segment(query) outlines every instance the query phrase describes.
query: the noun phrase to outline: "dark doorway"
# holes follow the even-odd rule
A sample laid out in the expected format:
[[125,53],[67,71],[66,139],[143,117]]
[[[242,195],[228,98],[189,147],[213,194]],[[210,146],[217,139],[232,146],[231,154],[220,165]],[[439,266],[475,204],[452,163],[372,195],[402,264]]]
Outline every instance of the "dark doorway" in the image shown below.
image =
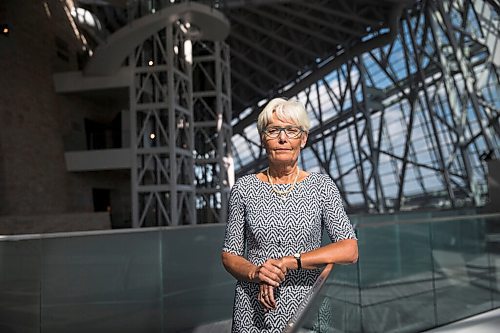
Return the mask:
[[89,119],[85,119],[85,128],[87,145],[87,149],[91,150],[96,149],[102,149],[121,148],[121,113],[118,113],[113,120],[109,123],[102,123],[94,121]]
[[92,189],[93,199],[94,211],[97,212],[109,211],[110,213],[111,207],[110,192],[112,192],[108,189],[102,189],[94,188]]

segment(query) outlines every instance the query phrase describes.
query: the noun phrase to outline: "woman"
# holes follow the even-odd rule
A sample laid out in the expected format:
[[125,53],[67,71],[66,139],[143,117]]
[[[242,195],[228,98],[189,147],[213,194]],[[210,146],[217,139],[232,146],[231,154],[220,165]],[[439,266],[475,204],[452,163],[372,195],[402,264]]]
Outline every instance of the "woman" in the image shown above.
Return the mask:
[[[291,318],[319,275],[321,266],[332,263],[355,263],[358,257],[356,236],[345,213],[339,193],[334,183],[327,175],[307,172],[298,168],[298,158],[301,150],[306,144],[310,123],[303,105],[299,102],[277,98],[270,101],[258,117],[257,127],[267,153],[269,168],[259,173],[241,177],[232,188],[229,207],[229,214],[222,255],[222,261],[227,271],[237,279],[233,316],[232,332],[281,332]],[[322,231],[324,227],[333,243],[321,247]]]

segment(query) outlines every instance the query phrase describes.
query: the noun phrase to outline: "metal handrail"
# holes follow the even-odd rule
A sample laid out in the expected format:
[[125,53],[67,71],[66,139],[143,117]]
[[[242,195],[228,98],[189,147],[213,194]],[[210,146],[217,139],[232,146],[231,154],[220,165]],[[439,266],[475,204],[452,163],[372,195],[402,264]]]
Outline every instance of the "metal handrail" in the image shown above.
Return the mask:
[[201,228],[218,227],[225,228],[225,224],[212,223],[214,224],[187,225],[167,226],[140,228],[113,229],[107,230],[97,230],[83,231],[65,232],[30,234],[8,235],[0,235],[0,241],[10,241],[31,240],[35,239],[58,238],[70,237],[93,236],[119,234],[133,233],[152,232],[166,230]]
[[312,300],[316,298],[317,295],[321,290],[325,282],[328,278],[333,268],[334,264],[328,264],[323,270],[318,278],[313,285],[311,289],[299,306],[299,309],[289,321],[286,327],[283,332],[285,333],[289,333],[293,332],[295,327],[300,326],[305,318],[305,316],[312,303]]
[[445,216],[420,218],[404,220],[398,220],[386,222],[376,222],[364,224],[358,224],[356,228],[367,228],[384,226],[400,224],[417,224],[426,223],[455,222],[479,218],[484,219],[496,218],[500,218],[500,213],[488,213],[486,214],[481,214],[454,216]]

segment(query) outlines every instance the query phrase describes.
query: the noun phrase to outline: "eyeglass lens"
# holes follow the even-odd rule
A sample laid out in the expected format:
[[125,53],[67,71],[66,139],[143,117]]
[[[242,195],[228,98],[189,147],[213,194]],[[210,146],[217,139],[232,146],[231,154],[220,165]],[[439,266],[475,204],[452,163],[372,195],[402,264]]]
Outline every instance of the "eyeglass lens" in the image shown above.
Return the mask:
[[284,131],[286,136],[290,138],[294,138],[299,136],[302,131],[301,128],[295,127],[271,127],[266,129],[266,133],[269,137],[276,138],[280,135],[281,131]]

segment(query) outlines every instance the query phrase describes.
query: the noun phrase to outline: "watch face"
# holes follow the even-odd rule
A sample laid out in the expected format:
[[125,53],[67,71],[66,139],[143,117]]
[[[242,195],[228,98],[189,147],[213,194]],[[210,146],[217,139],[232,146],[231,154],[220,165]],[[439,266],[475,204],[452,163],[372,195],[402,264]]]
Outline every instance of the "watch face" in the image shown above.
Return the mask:
[[295,253],[294,256],[297,260],[298,259],[300,258],[300,254],[299,253]]

